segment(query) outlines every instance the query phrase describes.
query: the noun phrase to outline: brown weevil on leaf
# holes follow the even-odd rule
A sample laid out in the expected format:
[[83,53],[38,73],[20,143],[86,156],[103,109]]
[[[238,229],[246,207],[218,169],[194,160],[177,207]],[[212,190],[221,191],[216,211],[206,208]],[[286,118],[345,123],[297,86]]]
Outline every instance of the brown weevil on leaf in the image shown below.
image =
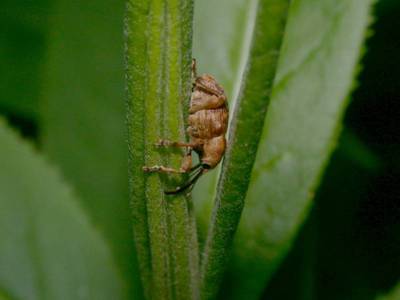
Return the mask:
[[[175,194],[192,187],[200,176],[217,166],[225,153],[226,143],[225,135],[227,130],[229,115],[226,95],[223,89],[211,75],[205,74],[201,76],[196,76],[196,62],[193,58],[192,65],[192,76],[193,84],[189,110],[188,126],[187,131],[190,137],[190,142],[175,142],[161,139],[156,145],[160,147],[180,147],[187,148],[180,169],[174,169],[169,167],[161,166],[143,167],[144,172],[185,173],[189,173],[190,176],[187,182],[171,191],[165,191],[166,194]],[[192,167],[192,151],[194,151],[199,155],[200,163]]]

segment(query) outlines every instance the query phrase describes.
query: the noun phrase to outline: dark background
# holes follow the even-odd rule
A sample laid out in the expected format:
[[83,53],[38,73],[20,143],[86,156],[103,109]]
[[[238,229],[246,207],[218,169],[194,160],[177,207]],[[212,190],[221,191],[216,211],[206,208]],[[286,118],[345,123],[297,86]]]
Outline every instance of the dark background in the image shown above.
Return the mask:
[[[339,145],[332,158],[315,201],[315,205],[292,250],[266,289],[264,299],[375,299],[377,294],[385,293],[400,280],[400,136],[399,132],[400,108],[400,0],[382,0],[377,4],[375,21],[372,30],[373,35],[368,40],[357,87],[352,95],[352,100],[346,115],[343,133]],[[0,114],[6,117],[12,125],[39,147],[40,125],[38,114],[38,105],[41,87],[47,83],[42,81],[42,69],[46,61],[47,39],[47,17],[51,9],[51,0],[27,1],[13,1],[5,0],[0,11]]]

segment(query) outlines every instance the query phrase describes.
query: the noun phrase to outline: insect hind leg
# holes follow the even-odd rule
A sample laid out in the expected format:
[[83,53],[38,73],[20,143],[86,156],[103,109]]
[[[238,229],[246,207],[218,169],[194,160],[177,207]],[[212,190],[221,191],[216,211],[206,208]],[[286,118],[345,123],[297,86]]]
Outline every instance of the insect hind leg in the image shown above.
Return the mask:
[[155,165],[155,166],[148,167],[150,166],[143,166],[142,168],[144,172],[151,173],[156,173],[154,172],[161,173],[180,173],[178,174],[186,173],[186,172],[180,169],[176,169],[160,165]]
[[177,187],[173,190],[167,190],[163,192],[167,195],[171,195],[178,194],[186,190],[191,190],[197,181],[207,170],[208,169],[204,169],[202,165],[200,164],[199,164],[192,168],[193,172],[191,174],[191,178],[186,182],[182,185]]
[[178,194],[184,191],[189,190],[189,192],[200,177],[207,172],[208,172],[209,168],[208,165],[202,164],[204,163],[199,163],[191,169],[191,178],[186,182],[182,185],[177,187],[173,190],[168,190],[163,192],[168,195]]

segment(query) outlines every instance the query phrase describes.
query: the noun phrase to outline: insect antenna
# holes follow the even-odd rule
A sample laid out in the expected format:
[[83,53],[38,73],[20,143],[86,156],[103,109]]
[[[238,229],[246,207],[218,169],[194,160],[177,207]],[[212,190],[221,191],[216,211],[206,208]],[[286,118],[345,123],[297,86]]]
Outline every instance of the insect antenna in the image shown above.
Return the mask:
[[178,187],[174,190],[164,191],[165,194],[170,195],[177,194],[184,191],[189,188],[191,189],[196,182],[207,170],[202,164],[199,164],[192,168],[192,171],[190,175],[193,176],[193,177],[189,179],[186,183],[181,186]]

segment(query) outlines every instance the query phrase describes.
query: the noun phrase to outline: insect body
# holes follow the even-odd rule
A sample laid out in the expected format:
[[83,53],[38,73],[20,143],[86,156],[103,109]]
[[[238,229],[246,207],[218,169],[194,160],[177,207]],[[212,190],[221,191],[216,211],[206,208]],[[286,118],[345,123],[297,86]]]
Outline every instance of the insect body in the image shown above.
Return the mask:
[[[186,173],[190,173],[190,177],[188,182],[172,191],[166,191],[165,194],[175,194],[192,187],[199,177],[211,169],[217,166],[221,160],[225,152],[226,144],[225,134],[228,126],[228,112],[227,99],[224,90],[211,75],[206,74],[198,77],[196,74],[196,60],[192,61],[192,72],[193,84],[190,105],[187,131],[190,137],[189,143],[181,142],[174,142],[167,140],[160,140],[156,145],[162,147],[182,147],[186,148],[186,152],[179,170],[163,166],[143,167],[144,172]],[[192,151],[195,151],[199,156],[201,162],[192,168]]]

